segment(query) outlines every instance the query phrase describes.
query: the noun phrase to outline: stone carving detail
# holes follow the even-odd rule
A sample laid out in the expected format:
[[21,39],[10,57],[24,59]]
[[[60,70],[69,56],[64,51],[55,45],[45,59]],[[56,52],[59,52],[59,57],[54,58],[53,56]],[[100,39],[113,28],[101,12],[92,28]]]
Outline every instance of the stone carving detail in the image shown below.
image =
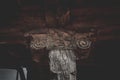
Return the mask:
[[55,29],[49,29],[47,33],[42,34],[36,33],[38,34],[31,34],[31,35],[33,39],[32,39],[30,47],[34,49],[38,49],[46,47],[48,49],[76,49],[74,48],[78,47],[82,49],[86,49],[90,47],[91,43],[91,41],[86,37],[89,35],[85,34],[78,34],[72,35],[75,33],[73,32],[67,32]]
[[76,40],[76,44],[77,44],[79,48],[84,49],[90,48],[91,44],[91,41],[87,39],[83,39],[85,38],[81,39],[77,41]]
[[47,32],[43,33],[29,33],[30,36],[32,36],[32,41],[31,39],[30,47],[35,50],[37,50],[47,47],[45,48],[50,50],[49,54],[50,64],[50,69],[52,72],[57,74],[57,79],[55,78],[51,80],[76,80],[76,57],[73,50],[77,48],[78,47],[82,49],[86,49],[90,47],[91,45],[91,41],[87,38],[88,34],[81,34],[70,31],[67,31],[55,29],[48,29]]

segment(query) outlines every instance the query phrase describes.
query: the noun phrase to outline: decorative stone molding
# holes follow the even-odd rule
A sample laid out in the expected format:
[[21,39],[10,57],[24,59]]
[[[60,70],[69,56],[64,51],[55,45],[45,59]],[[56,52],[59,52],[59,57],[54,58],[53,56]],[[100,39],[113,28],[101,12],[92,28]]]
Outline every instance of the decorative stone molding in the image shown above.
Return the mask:
[[46,47],[48,49],[76,49],[74,48],[78,47],[82,49],[86,49],[90,47],[92,42],[89,38],[90,34],[84,34],[76,33],[71,31],[67,31],[55,29],[48,29],[46,33],[29,33],[29,35],[33,37],[32,38],[30,45],[31,43],[30,47],[37,50],[38,49]]

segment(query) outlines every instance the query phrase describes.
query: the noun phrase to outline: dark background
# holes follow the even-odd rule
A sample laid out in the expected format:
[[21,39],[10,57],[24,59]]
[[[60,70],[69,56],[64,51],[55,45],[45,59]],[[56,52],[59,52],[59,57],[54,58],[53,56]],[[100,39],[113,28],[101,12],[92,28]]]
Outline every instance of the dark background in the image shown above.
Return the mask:
[[[102,80],[115,79],[118,77],[119,65],[118,67],[119,62],[120,44],[120,33],[119,35],[120,28],[119,23],[120,25],[120,2],[117,0],[70,0],[66,0],[66,2],[61,2],[62,6],[66,6],[66,4],[66,3],[70,3],[68,4],[67,4],[71,9],[72,20],[72,24],[76,25],[77,23],[80,27],[74,26],[69,26],[67,29],[69,28],[75,30],[73,29],[78,29],[79,31],[83,31],[84,26],[96,26],[97,31],[101,32],[100,33],[97,37],[98,38],[96,42],[95,42],[90,54],[92,55],[87,58],[88,59],[78,60],[77,62],[78,76],[78,80],[89,80],[87,79],[94,80]],[[5,0],[1,0],[0,3],[0,38],[1,42],[6,41],[10,42],[8,46],[8,44],[4,45],[0,45],[1,49],[0,50],[0,61],[1,65],[5,64],[9,65],[10,64],[15,65],[19,63],[22,64],[26,64],[30,59],[30,55],[25,53],[29,53],[29,49],[27,52],[26,47],[25,47],[18,44],[17,42],[22,42],[23,38],[22,33],[23,32],[30,30],[34,28],[43,27],[42,24],[39,19],[40,15],[38,14],[41,14],[40,11],[44,7],[43,3],[46,1],[46,3],[55,6],[55,1],[57,5],[58,4],[55,0]],[[9,54],[9,51],[14,49],[15,53],[17,53],[17,58]],[[45,71],[41,71],[42,75],[45,75],[47,72],[47,67]],[[107,37],[110,36],[110,38]],[[103,38],[106,37],[105,39]]]

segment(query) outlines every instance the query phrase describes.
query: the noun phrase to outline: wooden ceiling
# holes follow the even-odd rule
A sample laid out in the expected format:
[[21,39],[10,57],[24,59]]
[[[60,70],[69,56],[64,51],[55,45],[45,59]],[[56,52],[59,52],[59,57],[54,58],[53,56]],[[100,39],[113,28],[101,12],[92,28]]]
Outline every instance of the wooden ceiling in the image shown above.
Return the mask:
[[[71,16],[71,21],[68,25],[64,26],[64,29],[69,30],[67,29],[74,30],[81,32],[87,32],[91,30],[95,27],[99,33],[103,35],[107,33],[109,35],[113,34],[116,35],[117,33],[117,36],[120,29],[120,7],[118,4],[117,0],[108,1],[108,0],[70,0],[66,0],[66,2],[63,1],[65,0],[61,0],[61,3],[59,3],[59,0],[20,0],[2,0],[1,10],[2,10],[0,14],[1,19],[0,26],[0,36],[1,41],[8,40],[9,42],[9,40],[14,43],[14,40],[12,39],[16,39],[16,41],[22,40],[23,38],[23,34],[28,31],[35,29],[39,29],[46,28],[45,22],[42,18],[41,15],[45,8],[47,8],[50,6],[57,8],[58,5],[63,7],[67,7],[66,6],[70,8]],[[14,37],[10,39],[10,37]]]
[[[99,45],[101,45],[98,49],[98,54],[101,55],[99,58],[103,57],[103,54],[105,55],[105,57],[111,54],[109,50],[116,46],[114,43],[111,43],[115,45],[112,47],[110,46],[111,42],[108,40],[114,40],[119,42],[120,38],[120,33],[119,35],[120,29],[120,7],[119,2],[116,1],[118,0],[111,0],[113,1],[107,0],[67,0],[65,1],[69,1],[73,2],[68,4],[71,4],[66,6],[70,7],[71,13],[71,22],[67,25],[63,27],[64,29],[68,30],[73,30],[77,32],[83,33],[87,33],[90,31],[91,31],[95,32],[97,36],[95,36],[97,40],[97,41],[102,40],[108,41],[109,45],[107,44],[105,47],[103,44],[99,43]],[[44,9],[44,7],[49,7],[50,4],[56,7],[58,3],[54,3],[58,0],[0,0],[0,6],[1,11],[0,14],[0,46],[4,47],[3,46],[4,44],[9,46],[10,48],[11,47],[11,43],[15,48],[20,44],[24,44],[26,40],[25,36],[24,38],[24,33],[25,33],[34,29],[40,29],[47,28],[46,24],[45,26],[45,22],[41,17],[42,12],[41,9],[45,10]],[[46,1],[47,6],[41,5],[42,1]],[[113,59],[113,55],[112,53],[112,58],[109,59],[111,63]],[[108,51],[109,52],[104,52],[105,50],[103,49],[108,48]],[[117,47],[114,48],[115,53],[118,53],[115,48]],[[106,58],[101,59],[104,61],[106,61]],[[63,8],[65,5],[62,4]],[[115,43],[118,45],[118,44],[116,41]],[[109,46],[110,47],[112,48],[109,49]],[[105,54],[103,53],[107,53],[108,54]],[[13,63],[15,61],[14,59]]]

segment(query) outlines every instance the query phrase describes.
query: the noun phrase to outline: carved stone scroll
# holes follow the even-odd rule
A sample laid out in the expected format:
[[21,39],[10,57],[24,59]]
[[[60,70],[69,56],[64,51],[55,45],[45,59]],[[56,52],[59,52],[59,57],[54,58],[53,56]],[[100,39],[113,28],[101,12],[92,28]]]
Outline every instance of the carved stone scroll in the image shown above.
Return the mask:
[[75,33],[71,31],[67,31],[55,29],[48,29],[48,32],[40,34],[38,33],[34,34],[36,33],[30,33],[30,36],[32,36],[32,41],[31,39],[30,47],[35,50],[39,50],[40,49],[45,48],[51,51],[49,53],[50,64],[49,62],[51,72],[55,73],[56,75],[57,73],[57,79],[54,78],[53,80],[76,80],[76,58],[75,54],[73,50],[79,47],[79,48],[84,49],[86,49],[90,47],[91,46],[91,42],[88,37],[88,34],[85,34]]

